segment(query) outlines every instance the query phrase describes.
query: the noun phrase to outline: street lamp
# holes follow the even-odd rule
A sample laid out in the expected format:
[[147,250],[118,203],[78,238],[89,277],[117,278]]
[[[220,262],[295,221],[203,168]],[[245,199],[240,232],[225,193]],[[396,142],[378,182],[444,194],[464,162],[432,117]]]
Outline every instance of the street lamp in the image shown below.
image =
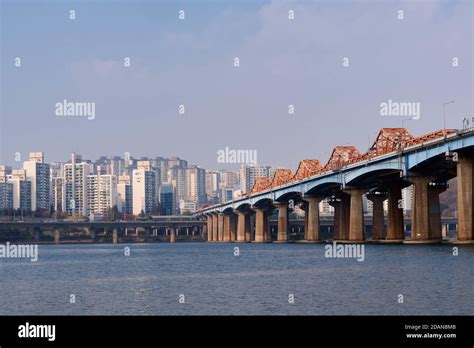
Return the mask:
[[446,105],[451,104],[455,102],[454,100],[451,101],[443,103],[443,124],[444,128],[442,129],[446,130],[446,116],[445,109]]
[[404,122],[407,121],[413,120],[411,117],[409,118],[402,118],[402,122],[401,120],[402,125],[401,128],[404,128]]

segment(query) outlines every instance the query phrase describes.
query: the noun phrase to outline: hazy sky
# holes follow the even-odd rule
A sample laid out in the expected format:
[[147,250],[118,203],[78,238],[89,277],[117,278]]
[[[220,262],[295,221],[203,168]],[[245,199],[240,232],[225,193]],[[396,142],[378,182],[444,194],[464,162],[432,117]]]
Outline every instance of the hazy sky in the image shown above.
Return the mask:
[[[447,127],[461,128],[463,117],[473,116],[473,1],[174,1],[40,1],[2,0],[1,5],[1,141],[0,162],[15,166],[15,152],[21,153],[24,161],[29,151],[45,151],[47,161],[66,161],[73,150],[92,160],[102,155],[163,156],[178,156],[209,169],[238,167],[217,164],[217,151],[224,148],[258,150],[258,163],[288,167],[295,170],[300,159],[317,158],[325,162],[335,145],[355,145],[364,152],[381,127],[401,127],[402,117],[380,116],[380,103],[390,100],[421,103],[420,120],[405,121],[405,125],[416,135],[443,128],[443,102],[456,101],[446,107]],[[85,117],[57,117],[54,105],[64,99],[74,102],[95,102],[95,119],[89,120]],[[69,20],[69,10],[75,10],[76,20]],[[131,67],[124,67],[124,57],[130,57]],[[296,106],[294,115],[288,113],[288,104]],[[185,10],[185,21],[178,18],[180,9]],[[21,57],[21,67],[15,67],[15,57]],[[234,57],[240,57],[240,67],[234,67]],[[177,110],[181,103],[186,107],[182,116]],[[343,67],[343,57],[349,57],[349,66]],[[288,18],[289,10],[294,10],[294,20]],[[453,67],[453,57],[458,57],[458,67]]]

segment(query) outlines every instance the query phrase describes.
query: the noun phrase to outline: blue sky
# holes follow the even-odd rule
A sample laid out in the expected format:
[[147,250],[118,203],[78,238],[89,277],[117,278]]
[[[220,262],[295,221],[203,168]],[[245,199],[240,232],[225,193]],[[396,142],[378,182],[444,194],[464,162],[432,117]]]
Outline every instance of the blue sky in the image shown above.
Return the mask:
[[[447,107],[448,127],[461,127],[463,117],[472,115],[473,87],[473,6],[471,1],[121,1],[18,1],[2,0],[1,5],[1,141],[0,162],[13,165],[16,151],[27,157],[28,151],[44,151],[48,161],[67,160],[70,152],[75,151],[92,160],[101,155],[122,155],[128,151],[134,156],[179,156],[210,169],[223,167],[217,163],[217,151],[224,148],[257,150],[259,163],[295,169],[300,159],[318,158],[325,162],[334,146],[354,144],[363,152],[381,127],[401,126],[401,117],[381,117],[379,105],[388,99],[421,103],[421,119],[404,123],[415,135],[443,128],[442,103],[451,100],[457,101]],[[54,104],[63,100],[96,102],[96,118],[59,118],[54,113]],[[186,10],[186,20],[178,20],[179,9]],[[177,113],[180,103],[187,107],[184,116]],[[295,104],[295,115],[288,115],[288,104]],[[14,66],[14,57],[22,57],[21,68]],[[131,57],[131,67],[123,67],[124,57]],[[342,67],[342,57],[349,57],[350,67]],[[68,18],[70,9],[76,10],[76,19],[72,21]],[[232,59],[240,57],[241,66],[235,69]],[[459,57],[459,67],[452,67],[452,57]],[[295,10],[295,20],[288,20],[289,9]],[[399,9],[404,10],[404,20],[397,19]]]

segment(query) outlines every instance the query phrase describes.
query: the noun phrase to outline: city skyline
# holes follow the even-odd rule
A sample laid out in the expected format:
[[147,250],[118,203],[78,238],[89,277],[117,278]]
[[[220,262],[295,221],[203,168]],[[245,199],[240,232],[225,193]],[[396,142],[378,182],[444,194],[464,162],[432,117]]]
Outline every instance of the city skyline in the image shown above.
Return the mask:
[[265,173],[259,173],[256,164],[243,165],[239,171],[219,170],[210,170],[191,163],[181,157],[145,157],[135,158],[127,153],[125,157],[115,156],[101,156],[96,159],[88,159],[77,153],[71,153],[69,158],[60,162],[47,160],[44,152],[30,152],[28,158],[22,162],[19,156],[17,166],[11,166],[0,163],[0,208],[7,211],[14,209],[37,212],[41,210],[95,218],[106,217],[114,208],[119,213],[132,216],[159,214],[165,215],[191,213],[205,206],[234,199],[242,196],[242,188],[253,186],[257,176],[269,177],[274,174],[267,165]]

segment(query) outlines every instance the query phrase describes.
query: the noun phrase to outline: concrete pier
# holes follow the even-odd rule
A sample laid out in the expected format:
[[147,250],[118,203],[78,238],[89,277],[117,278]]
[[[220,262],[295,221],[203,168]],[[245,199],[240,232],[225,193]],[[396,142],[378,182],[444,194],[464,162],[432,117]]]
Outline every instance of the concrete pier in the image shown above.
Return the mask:
[[350,212],[349,216],[350,220],[349,225],[349,241],[365,241],[365,228],[364,224],[363,203],[362,197],[366,190],[357,188],[346,188],[345,192],[350,195]]
[[385,228],[384,215],[383,202],[387,199],[388,195],[384,193],[371,193],[366,196],[373,204],[373,210],[372,233],[372,240],[375,241],[381,240],[385,238]]
[[175,228],[171,228],[170,231],[170,243],[175,243],[176,241],[176,230]]
[[225,234],[224,227],[224,215],[221,213],[219,213],[217,217],[218,235],[218,241],[222,242],[223,240],[224,242],[224,232]]
[[218,240],[218,215],[216,214],[212,214],[212,241],[217,242]]
[[230,225],[229,226],[230,236],[230,240],[231,242],[235,242],[237,239],[237,215],[234,213],[232,213],[229,218],[230,222],[229,220]]
[[473,212],[474,200],[473,190],[474,170],[474,159],[469,157],[459,156],[456,166],[457,174],[457,192],[458,214],[458,241],[472,241],[474,238]]
[[267,220],[266,216],[267,214],[266,210],[261,208],[254,207],[252,208],[255,212],[255,242],[264,242],[266,241],[265,236],[265,231],[267,228]]
[[113,244],[117,244],[118,242],[118,230],[117,228],[113,228],[112,231],[112,242]]
[[428,183],[433,179],[428,177],[418,176],[420,177],[413,177],[409,180],[414,184],[413,210],[412,215],[412,234],[411,241],[429,241],[430,232],[429,210],[428,187]]
[[447,185],[444,183],[432,185],[428,185],[428,198],[429,220],[429,240],[434,241],[441,241],[443,237],[442,236],[441,217],[441,213],[439,195],[447,189]]
[[223,223],[224,233],[223,241],[226,242],[230,242],[230,226],[231,222],[230,219],[231,219],[230,215],[224,215],[223,218]]
[[289,240],[288,231],[289,224],[288,207],[288,203],[282,202],[275,202],[274,205],[278,210],[278,224],[277,241],[282,242],[286,242]]
[[39,242],[40,240],[41,233],[41,229],[39,228],[33,228],[33,237],[35,241],[35,242]]
[[342,191],[338,199],[329,203],[334,207],[334,240],[340,240],[347,241],[349,238],[349,232],[350,210],[350,196]]
[[54,244],[59,244],[60,242],[60,230],[58,229],[54,229],[53,233],[54,235]]
[[213,216],[209,215],[207,217],[207,241],[213,241],[212,225],[213,221],[212,222],[212,217]]
[[303,198],[306,204],[305,215],[304,239],[307,241],[312,242],[320,241],[320,227],[319,204],[322,198],[307,196]]
[[247,213],[236,211],[237,215],[237,242],[245,242],[246,240],[246,221],[249,217]]
[[402,192],[401,194],[402,187],[400,183],[396,182],[388,184],[388,200],[387,233],[386,240],[394,242],[401,242],[405,239],[403,217],[403,211],[402,207],[399,207],[402,197]]

